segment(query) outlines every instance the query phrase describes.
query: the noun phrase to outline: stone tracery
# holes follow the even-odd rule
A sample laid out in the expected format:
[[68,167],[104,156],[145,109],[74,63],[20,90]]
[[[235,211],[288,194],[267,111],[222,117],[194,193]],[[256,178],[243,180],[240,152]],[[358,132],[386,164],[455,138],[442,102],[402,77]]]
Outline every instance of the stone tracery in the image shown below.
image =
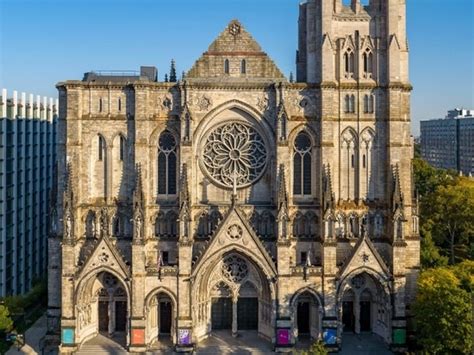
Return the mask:
[[264,171],[267,163],[267,149],[261,135],[251,126],[242,122],[230,122],[222,125],[214,129],[207,138],[203,151],[202,157],[203,161],[203,167],[214,182],[225,187],[229,188],[233,187],[235,178],[237,187],[242,188],[250,185],[260,178]]

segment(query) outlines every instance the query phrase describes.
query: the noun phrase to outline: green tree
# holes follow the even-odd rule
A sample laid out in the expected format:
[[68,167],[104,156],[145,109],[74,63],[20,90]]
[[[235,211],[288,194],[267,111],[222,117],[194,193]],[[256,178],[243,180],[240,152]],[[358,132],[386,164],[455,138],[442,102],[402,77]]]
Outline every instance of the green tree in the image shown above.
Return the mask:
[[169,82],[177,82],[176,68],[176,64],[174,58],[173,60],[172,58],[171,63],[169,78]]
[[10,319],[10,314],[8,309],[5,305],[0,305],[0,331],[2,331],[7,332],[11,330],[13,326],[13,322],[11,318]]
[[[466,284],[458,277],[470,279],[459,267],[453,268],[444,268],[430,269],[422,272],[418,281],[418,291],[416,300],[413,306],[418,342],[428,354],[470,354],[473,349],[471,293],[465,289]],[[473,272],[474,266],[468,264],[469,270]]]
[[422,211],[423,229],[430,232],[436,244],[446,249],[450,256],[450,263],[453,264],[457,261],[465,259],[469,256],[470,246],[474,239],[474,183],[462,179],[456,185],[438,186],[435,192],[427,196],[422,202]]
[[445,266],[448,264],[448,258],[441,255],[439,249],[435,244],[432,238],[430,230],[424,231],[422,225],[422,230],[421,232],[424,237],[421,242],[421,265],[425,268],[429,268]]

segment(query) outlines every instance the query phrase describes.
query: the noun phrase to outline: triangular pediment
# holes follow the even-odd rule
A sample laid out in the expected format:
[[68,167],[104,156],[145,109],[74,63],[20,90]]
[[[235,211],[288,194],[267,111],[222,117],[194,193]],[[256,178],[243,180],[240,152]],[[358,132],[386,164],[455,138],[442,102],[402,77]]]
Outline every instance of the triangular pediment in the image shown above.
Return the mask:
[[391,274],[386,264],[380,254],[376,249],[374,245],[368,236],[363,236],[358,242],[355,246],[352,254],[341,269],[339,275],[341,279],[356,269],[367,268],[378,273],[387,277]]
[[197,274],[201,266],[208,260],[224,254],[231,251],[236,251],[246,255],[255,261],[262,267],[268,276],[275,276],[277,272],[275,264],[268,251],[258,237],[249,223],[244,213],[240,210],[238,206],[232,205],[209,242],[207,247],[197,259],[193,266],[193,274]]
[[126,279],[130,277],[130,269],[124,260],[120,252],[110,239],[106,238],[102,238],[97,244],[79,272],[78,278],[80,279],[83,276],[93,272],[101,268],[113,270],[119,275]]
[[212,43],[207,50],[195,63],[191,69],[186,75],[186,80],[207,79],[219,78],[219,80],[240,81],[238,80],[248,81],[254,79],[260,79],[273,80],[277,79],[286,81],[285,77],[268,55],[263,51],[257,42],[244,28],[238,20],[232,20],[226,28]]

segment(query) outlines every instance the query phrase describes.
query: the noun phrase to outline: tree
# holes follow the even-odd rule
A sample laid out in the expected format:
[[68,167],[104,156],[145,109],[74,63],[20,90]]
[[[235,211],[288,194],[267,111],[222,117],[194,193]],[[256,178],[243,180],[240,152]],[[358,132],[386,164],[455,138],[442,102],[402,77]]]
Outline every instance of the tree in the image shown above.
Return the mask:
[[424,267],[429,268],[445,266],[448,264],[448,258],[441,255],[439,249],[435,244],[432,238],[430,230],[424,231],[422,230],[421,232],[424,237],[421,242],[421,265]]
[[169,78],[169,82],[177,82],[176,67],[175,60],[173,59],[172,58],[171,63]]
[[164,80],[165,82],[169,82],[168,74],[165,74]]
[[[418,293],[413,307],[418,341],[428,354],[470,354],[473,349],[472,324],[471,293],[466,290],[466,286],[472,287],[472,274],[468,278],[463,270],[467,266],[463,265],[455,268],[444,268],[430,269],[422,272],[418,281]],[[472,272],[474,268],[471,261],[467,268]]]
[[457,261],[467,258],[470,251],[470,245],[474,240],[474,183],[467,181],[461,180],[455,185],[439,186],[434,193],[429,195],[422,203],[422,217],[426,224],[422,227],[430,231],[436,244],[447,249],[450,256],[450,263],[453,264]]
[[12,329],[13,325],[13,321],[10,317],[10,315],[9,311],[7,307],[3,305],[0,305],[0,331],[8,332]]

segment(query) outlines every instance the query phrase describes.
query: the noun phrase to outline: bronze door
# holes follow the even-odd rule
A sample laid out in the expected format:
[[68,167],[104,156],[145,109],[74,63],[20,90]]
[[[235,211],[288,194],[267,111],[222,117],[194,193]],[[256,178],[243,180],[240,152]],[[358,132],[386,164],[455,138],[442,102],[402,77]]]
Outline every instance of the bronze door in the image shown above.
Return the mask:
[[231,298],[213,298],[212,301],[211,317],[212,319],[212,330],[231,329],[232,327],[232,302]]
[[109,302],[107,301],[99,301],[99,310],[98,314],[99,322],[99,331],[102,332],[108,332],[109,330]]
[[123,332],[126,331],[127,310],[127,302],[125,301],[116,301],[115,304],[116,308],[115,319],[115,331]]

